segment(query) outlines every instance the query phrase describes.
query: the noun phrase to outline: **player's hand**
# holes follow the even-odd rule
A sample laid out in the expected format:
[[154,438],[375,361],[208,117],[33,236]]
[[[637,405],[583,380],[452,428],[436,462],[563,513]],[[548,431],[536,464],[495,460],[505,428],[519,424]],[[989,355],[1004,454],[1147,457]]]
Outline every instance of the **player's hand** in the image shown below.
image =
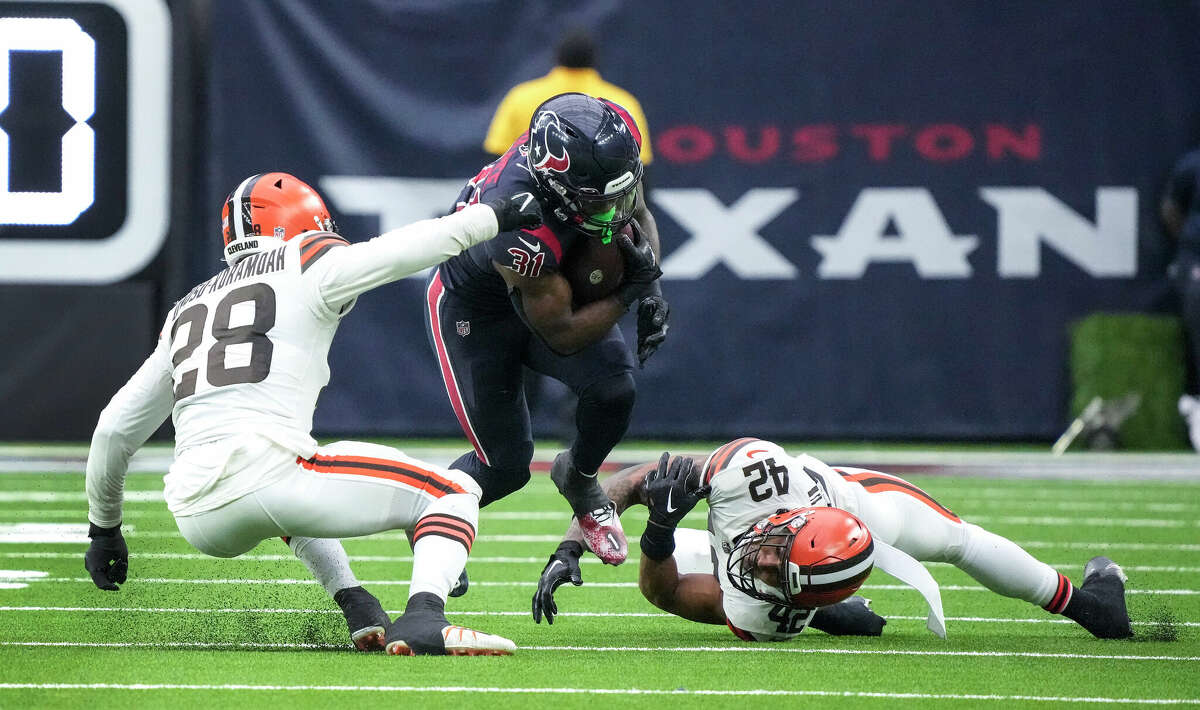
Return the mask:
[[710,488],[701,484],[701,472],[691,457],[683,456],[672,457],[665,451],[660,458],[656,469],[648,472],[644,480],[645,490],[650,522],[665,528],[674,529],[685,515],[693,509],[698,502],[708,494]]
[[102,528],[90,523],[88,535],[92,540],[85,554],[85,566],[97,588],[108,591],[115,591],[119,589],[118,584],[122,584],[126,581],[128,568],[128,549],[121,533],[119,524],[112,528]]
[[647,359],[654,354],[665,340],[668,328],[669,304],[661,295],[652,294],[641,299],[638,305],[637,332],[638,338],[638,346],[637,353],[639,361],[639,367],[643,367]]
[[624,274],[617,295],[620,300],[627,308],[640,299],[651,294],[653,284],[662,274],[653,250],[649,242],[642,234],[635,221],[630,221],[636,241],[625,234],[618,235],[617,242],[624,260]]
[[854,596],[836,604],[820,608],[816,611],[810,624],[815,629],[834,635],[880,636],[887,620],[870,609],[870,600],[860,596]]
[[528,228],[535,227],[541,224],[543,220],[540,203],[530,192],[522,192],[515,195],[497,198],[486,203],[495,213],[498,224],[498,233],[508,232],[521,228]]
[[580,543],[573,541],[563,541],[551,556],[540,577],[537,589],[532,600],[532,612],[535,623],[540,623],[543,614],[548,624],[552,624],[554,617],[558,612],[553,595],[557,588],[568,581],[575,586],[581,586],[583,582],[579,565],[579,561],[583,548]]

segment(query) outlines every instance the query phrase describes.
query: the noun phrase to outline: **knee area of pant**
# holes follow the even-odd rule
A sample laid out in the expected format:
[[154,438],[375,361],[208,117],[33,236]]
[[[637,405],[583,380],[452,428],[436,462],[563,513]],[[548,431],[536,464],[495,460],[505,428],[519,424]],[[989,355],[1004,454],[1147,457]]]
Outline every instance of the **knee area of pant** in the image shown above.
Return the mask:
[[509,472],[499,475],[492,475],[485,481],[481,482],[481,495],[479,503],[480,507],[488,505],[522,488],[531,478],[530,471],[526,467],[523,471],[515,472]]
[[586,402],[592,405],[607,409],[632,411],[636,396],[636,383],[631,373],[623,373],[618,375],[601,380],[586,387],[579,392],[580,403]]

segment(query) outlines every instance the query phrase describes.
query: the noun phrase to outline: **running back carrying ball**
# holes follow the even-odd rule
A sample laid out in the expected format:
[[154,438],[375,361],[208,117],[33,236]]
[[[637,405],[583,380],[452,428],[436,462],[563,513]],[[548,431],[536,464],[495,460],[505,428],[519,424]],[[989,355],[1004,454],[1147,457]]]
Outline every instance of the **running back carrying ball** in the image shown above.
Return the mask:
[[[577,305],[587,304],[605,297],[614,292],[622,281],[624,269],[624,261],[615,236],[608,239],[592,237],[578,241],[567,254],[562,267],[562,273],[572,288],[573,300]],[[632,228],[627,224],[618,232],[633,238]]]

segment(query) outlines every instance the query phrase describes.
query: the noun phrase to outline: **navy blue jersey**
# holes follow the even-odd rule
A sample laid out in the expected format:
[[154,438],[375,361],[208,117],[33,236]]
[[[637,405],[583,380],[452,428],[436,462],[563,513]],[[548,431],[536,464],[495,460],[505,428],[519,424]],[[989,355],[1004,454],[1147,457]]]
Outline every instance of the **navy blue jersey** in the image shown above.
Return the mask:
[[[481,312],[491,313],[512,310],[505,282],[493,266],[493,261],[525,277],[536,278],[559,270],[564,257],[576,240],[589,238],[555,217],[552,209],[542,202],[544,223],[536,229],[502,232],[493,239],[475,246],[448,260],[439,267],[447,290],[477,306]],[[523,135],[505,154],[486,166],[466,184],[457,199],[455,210],[459,210],[470,204],[499,197],[529,193],[537,197],[539,192],[528,167]]]
[[1177,206],[1183,218],[1183,224],[1179,235],[1180,249],[1194,255],[1200,255],[1200,150],[1194,150],[1183,156],[1176,165],[1171,175],[1167,190],[1168,196]]

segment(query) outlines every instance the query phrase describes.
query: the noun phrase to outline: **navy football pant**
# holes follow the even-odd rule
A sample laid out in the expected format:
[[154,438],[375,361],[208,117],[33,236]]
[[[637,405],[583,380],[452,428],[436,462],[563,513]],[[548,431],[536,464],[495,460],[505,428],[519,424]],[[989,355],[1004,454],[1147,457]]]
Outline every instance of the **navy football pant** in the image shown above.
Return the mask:
[[435,270],[425,290],[426,327],[453,410],[474,449],[450,465],[471,475],[483,490],[481,505],[486,505],[523,487],[529,479],[533,447],[530,418],[523,385],[523,366],[562,382],[580,397],[575,420],[577,433],[571,449],[578,470],[594,473],[627,430],[636,392],[633,373],[633,359],[619,329],[615,325],[603,339],[573,356],[556,355],[530,330],[513,310],[497,313],[482,312],[444,288],[440,271]]

